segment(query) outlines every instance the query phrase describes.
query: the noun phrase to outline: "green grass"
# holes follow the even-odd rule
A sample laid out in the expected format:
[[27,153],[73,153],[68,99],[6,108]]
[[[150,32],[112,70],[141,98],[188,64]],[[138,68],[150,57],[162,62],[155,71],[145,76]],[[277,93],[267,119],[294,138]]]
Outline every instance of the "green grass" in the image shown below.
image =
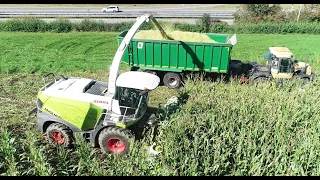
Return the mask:
[[[236,81],[226,83],[187,80],[184,88],[176,90],[159,87],[150,94],[150,107],[157,107],[159,103],[165,103],[171,96],[176,95],[186,102],[180,104],[176,112],[169,114],[155,139],[163,151],[159,157],[153,160],[148,157],[146,151],[150,144],[150,131],[145,132],[142,140],[136,141],[128,156],[122,157],[101,153],[99,149],[93,149],[80,140],[72,150],[49,146],[40,132],[35,129],[36,118],[27,116],[28,112],[36,105],[35,100],[39,88],[43,86],[42,75],[48,72],[62,73],[67,76],[77,76],[107,81],[108,67],[117,48],[116,33],[90,33],[69,33],[65,34],[45,33],[0,33],[1,44],[0,49],[1,70],[0,75],[0,117],[2,124],[0,128],[0,175],[37,175],[41,176],[50,175],[73,175],[139,175],[143,176],[156,175],[269,175],[320,175],[319,112],[319,82],[306,85],[304,93],[298,87],[298,81],[287,82],[285,87],[276,86],[275,82],[268,84],[240,84]],[[260,58],[269,46],[286,44],[297,56],[302,58],[309,53],[312,65],[318,70],[319,52],[317,45],[320,35],[266,35],[238,34],[238,43],[232,51],[233,59],[252,61]],[[129,70],[126,66],[122,66],[121,71]],[[31,69],[38,66],[37,70]]]
[[30,73],[39,72],[62,72],[78,70],[79,71],[93,71],[99,69],[107,69],[110,61],[112,61],[114,54],[116,50],[117,40],[115,37],[118,33],[66,33],[62,34],[46,33],[1,33],[2,42],[6,42],[5,46],[0,46],[1,67],[1,71],[12,72],[26,72]]
[[[0,32],[0,38],[5,45],[0,46],[0,72],[13,73],[19,72],[30,73],[62,72],[81,71],[92,72],[98,70],[104,70],[108,71],[109,65],[112,60],[117,47],[117,42],[116,35],[120,33],[91,32],[85,33],[80,32],[76,33],[28,33],[18,32],[14,33],[6,32]],[[301,35],[291,34],[287,35],[267,34],[237,34],[238,43],[234,47],[231,55],[232,59],[242,60],[243,62],[256,61],[263,62],[263,54],[268,51],[268,47],[275,46],[286,46],[291,49],[296,59],[300,60],[304,60],[309,53],[309,62],[317,68],[319,66],[320,54],[318,47],[318,43],[320,39],[320,35]]]
[[319,70],[320,64],[320,52],[317,47],[318,42],[320,39],[320,35],[304,35],[292,34],[288,35],[272,34],[237,34],[238,43],[234,47],[232,51],[232,59],[237,59],[241,60],[245,62],[254,61],[263,62],[263,54],[268,51],[268,47],[275,46],[285,46],[289,48],[293,53],[295,59],[302,61],[306,60],[307,55],[309,55],[308,62],[312,64],[315,69]]

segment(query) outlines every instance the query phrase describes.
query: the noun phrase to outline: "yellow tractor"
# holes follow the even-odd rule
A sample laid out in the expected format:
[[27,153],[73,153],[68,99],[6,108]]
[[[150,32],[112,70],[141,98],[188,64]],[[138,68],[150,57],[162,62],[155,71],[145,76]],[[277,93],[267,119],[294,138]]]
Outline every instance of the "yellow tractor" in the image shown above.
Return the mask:
[[250,78],[248,78],[255,81],[259,80],[274,79],[289,79],[296,78],[309,81],[314,80],[315,76],[311,69],[311,66],[306,62],[300,62],[296,60],[293,60],[293,53],[286,47],[269,47],[269,52],[264,56],[267,61],[266,66],[263,66],[257,63],[251,63]]

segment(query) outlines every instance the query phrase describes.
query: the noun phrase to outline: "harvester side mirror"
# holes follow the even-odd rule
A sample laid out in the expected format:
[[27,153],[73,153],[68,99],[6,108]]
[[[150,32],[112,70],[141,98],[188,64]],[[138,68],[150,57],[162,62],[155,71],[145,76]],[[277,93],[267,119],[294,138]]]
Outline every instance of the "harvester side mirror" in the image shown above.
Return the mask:
[[[46,79],[50,76],[52,76],[53,77],[55,82],[57,81],[55,77],[54,73],[50,73],[46,74],[43,78],[44,86],[47,86],[46,85]],[[46,88],[47,87],[45,87],[45,88]]]

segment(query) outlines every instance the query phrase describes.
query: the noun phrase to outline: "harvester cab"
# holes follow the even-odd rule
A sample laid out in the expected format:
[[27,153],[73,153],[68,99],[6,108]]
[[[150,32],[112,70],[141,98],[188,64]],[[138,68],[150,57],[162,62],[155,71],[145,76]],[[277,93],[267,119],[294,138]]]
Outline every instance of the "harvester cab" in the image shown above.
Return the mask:
[[300,62],[296,60],[293,60],[293,53],[286,47],[269,47],[269,50],[264,56],[267,61],[266,66],[258,66],[254,67],[254,71],[252,75],[253,79],[264,79],[266,78],[271,79],[269,78],[276,79],[288,79],[297,78],[306,80],[310,80],[314,78],[314,73],[311,72],[311,66],[306,62]]
[[[94,147],[99,146],[105,152],[124,154],[128,152],[131,139],[133,134],[127,127],[140,120],[146,112],[148,104],[148,97],[149,91],[154,90],[159,84],[160,80],[158,76],[144,72],[132,71],[119,74],[121,59],[124,53],[135,33],[140,27],[153,16],[147,14],[138,17],[135,23],[130,29],[119,46],[116,52],[110,67],[108,83],[90,79],[73,77],[66,78],[62,75],[60,79],[56,79],[53,73],[49,73],[44,77],[45,85],[38,93],[37,100],[37,125],[41,132],[46,134],[48,139],[52,144],[67,147],[72,146],[76,133],[81,136]],[[47,84],[45,80],[50,76],[53,76],[55,80]]]

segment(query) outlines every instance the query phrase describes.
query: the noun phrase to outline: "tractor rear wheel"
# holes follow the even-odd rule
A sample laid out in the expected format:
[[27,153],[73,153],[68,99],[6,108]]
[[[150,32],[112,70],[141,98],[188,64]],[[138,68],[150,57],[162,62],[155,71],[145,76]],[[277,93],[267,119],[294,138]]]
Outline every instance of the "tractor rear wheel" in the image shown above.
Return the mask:
[[176,73],[169,72],[164,75],[163,80],[164,85],[168,87],[169,88],[173,89],[178,88],[180,87],[182,83],[181,76],[177,73]]
[[268,79],[265,77],[258,77],[253,80],[257,83],[263,83],[267,82]]
[[294,75],[292,79],[296,80],[300,80],[303,85],[309,83],[311,80],[312,79],[307,77],[305,78],[301,77],[296,75],[295,77]]
[[133,136],[132,135],[129,129],[122,128],[118,127],[108,127],[104,129],[103,129],[99,135],[98,141],[99,143],[100,148],[106,153],[110,153],[123,155],[128,153],[129,152],[130,142]]
[[46,130],[47,137],[49,142],[53,145],[59,145],[63,147],[67,147],[68,148],[72,146],[74,140],[73,138],[73,134],[71,129],[63,124],[59,123],[52,123]]
[[271,85],[271,81],[270,80],[272,79],[265,77],[257,77],[253,78],[251,78],[249,79],[249,83],[252,82],[250,83],[256,86],[258,86]]

